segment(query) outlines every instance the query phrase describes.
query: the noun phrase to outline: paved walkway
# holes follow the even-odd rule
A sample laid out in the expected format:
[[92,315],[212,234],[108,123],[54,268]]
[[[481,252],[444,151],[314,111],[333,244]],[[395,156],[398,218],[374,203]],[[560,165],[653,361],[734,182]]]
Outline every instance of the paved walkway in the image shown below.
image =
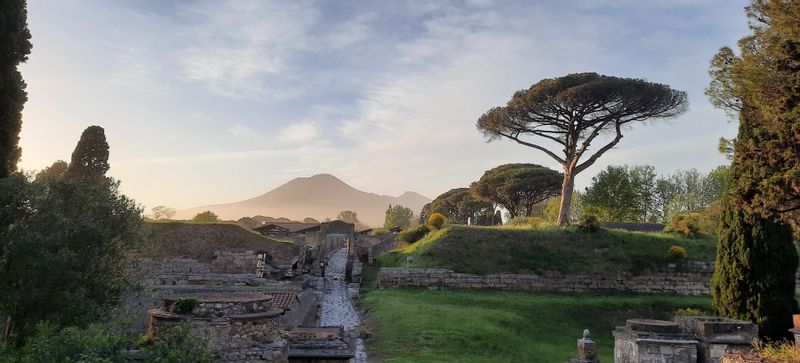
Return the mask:
[[[333,254],[328,261],[325,273],[325,286],[321,304],[320,321],[320,326],[341,326],[348,331],[354,331],[357,327],[359,323],[359,317],[352,300],[347,296],[347,283],[345,280],[345,274],[347,257],[346,250],[342,248]],[[362,339],[357,339],[356,355],[351,361],[351,363],[367,363],[367,358]]]

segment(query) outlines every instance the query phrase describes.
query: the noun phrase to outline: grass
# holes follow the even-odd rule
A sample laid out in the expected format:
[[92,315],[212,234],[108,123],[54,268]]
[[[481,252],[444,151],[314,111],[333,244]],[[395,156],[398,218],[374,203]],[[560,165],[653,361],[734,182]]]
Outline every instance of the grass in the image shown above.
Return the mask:
[[483,274],[494,273],[568,273],[572,274],[611,273],[622,271],[640,273],[649,269],[663,267],[668,261],[666,253],[670,246],[679,245],[687,249],[689,259],[710,261],[714,260],[716,244],[713,237],[685,238],[671,234],[630,232],[615,230],[602,230],[596,233],[582,233],[573,228],[487,227],[465,226],[451,226],[430,233],[418,242],[380,256],[381,263],[386,267],[405,266],[406,256],[412,255],[415,259],[408,267],[440,267],[462,272]]
[[580,338],[584,328],[589,328],[597,344],[601,361],[613,363],[613,328],[631,318],[670,319],[674,311],[681,308],[709,309],[710,297],[698,297],[637,295],[589,295],[537,294],[481,290],[469,290],[432,291],[421,289],[385,289],[371,291],[365,294],[361,303],[368,317],[368,323],[374,334],[367,344],[369,350],[389,362],[562,362],[576,356],[576,340]]

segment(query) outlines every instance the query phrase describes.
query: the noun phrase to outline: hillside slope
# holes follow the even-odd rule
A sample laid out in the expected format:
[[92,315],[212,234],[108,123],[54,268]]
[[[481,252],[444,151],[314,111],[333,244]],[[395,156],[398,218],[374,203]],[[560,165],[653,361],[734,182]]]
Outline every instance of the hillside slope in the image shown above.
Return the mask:
[[155,257],[182,258],[192,258],[204,262],[210,262],[215,250],[242,251],[268,251],[279,264],[289,262],[299,254],[300,247],[292,243],[274,240],[246,230],[235,224],[200,224],[176,222],[160,222],[158,223],[145,223],[145,230],[152,244],[152,249],[146,252]]
[[687,249],[689,260],[714,261],[716,242],[710,237],[691,239],[664,234],[653,234],[612,230],[605,230],[595,233],[581,233],[572,228],[549,228],[545,229],[493,227],[451,226],[430,234],[416,243],[380,256],[383,266],[403,266],[408,255],[415,256],[410,267],[438,267],[451,269],[460,272],[485,274],[492,273],[568,273],[572,274],[587,273],[607,273],[626,272],[639,273],[649,269],[665,267],[667,261],[666,252],[670,246],[679,245]]
[[338,213],[344,210],[356,211],[361,222],[373,226],[383,226],[386,211],[389,205],[399,204],[408,207],[418,214],[422,207],[432,200],[414,192],[406,192],[398,197],[374,194],[361,191],[328,174],[320,174],[309,177],[295,179],[265,194],[239,202],[197,207],[176,212],[175,219],[188,219],[200,212],[210,210],[224,219],[234,220],[246,216],[264,215],[285,217],[297,220],[310,217],[320,220],[336,217]]

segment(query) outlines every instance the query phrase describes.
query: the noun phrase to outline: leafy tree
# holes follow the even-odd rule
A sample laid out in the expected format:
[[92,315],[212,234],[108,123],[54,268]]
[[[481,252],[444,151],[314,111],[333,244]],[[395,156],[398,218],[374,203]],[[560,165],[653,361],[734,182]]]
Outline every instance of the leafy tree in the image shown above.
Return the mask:
[[609,166],[592,179],[592,185],[587,188],[584,198],[584,206],[589,213],[605,221],[641,222],[646,222],[656,218],[654,209],[655,199],[653,187],[656,175],[652,166]]
[[219,222],[220,220],[218,216],[219,215],[217,215],[211,211],[205,211],[195,215],[192,219],[193,222],[198,223],[212,223]]
[[386,212],[384,227],[387,228],[399,227],[404,229],[410,226],[413,215],[413,211],[409,208],[404,207],[400,205],[390,205]]
[[313,218],[307,217],[305,218],[304,218],[302,222],[305,223],[320,223],[319,221]]
[[[619,143],[623,136],[622,128],[649,120],[675,117],[685,111],[688,103],[686,93],[674,90],[666,85],[647,82],[643,80],[605,76],[594,73],[579,73],[553,79],[545,79],[524,90],[516,92],[506,106],[492,108],[482,115],[477,122],[477,127],[490,141],[505,138],[541,151],[559,162],[563,166],[562,194],[558,225],[566,225],[569,220],[569,209],[573,192],[575,176],[596,162],[599,157]],[[609,133],[614,135],[606,144],[587,154],[591,145],[600,135]],[[556,143],[563,152],[563,157],[545,147],[546,143]]]
[[14,336],[20,341],[31,334],[36,323],[45,320],[60,325],[80,325],[96,318],[109,306],[115,304],[120,294],[128,285],[126,260],[132,250],[141,245],[140,224],[141,211],[132,200],[119,193],[119,183],[107,178],[89,180],[64,178],[48,179],[32,182],[19,174],[0,180],[0,199],[5,207],[0,213],[0,271],[0,313],[9,317],[10,323],[6,325],[4,337]]
[[108,161],[109,155],[109,147],[105,137],[103,128],[99,126],[91,126],[84,130],[78,143],[72,154],[72,159],[66,171],[67,177],[76,178],[84,178],[103,177],[110,168]]
[[69,165],[63,160],[58,160],[50,166],[43,169],[36,174],[35,180],[42,181],[48,179],[53,179],[62,177],[65,173]]
[[794,276],[798,266],[798,258],[787,220],[796,220],[800,204],[800,87],[800,2],[756,0],[746,9],[752,33],[739,41],[740,55],[735,55],[730,48],[722,48],[712,60],[711,73],[712,81],[706,93],[715,105],[739,117],[739,127],[733,150],[730,185],[723,202],[715,272],[712,282],[713,306],[721,315],[750,320],[759,324],[761,334],[771,338],[784,338],[792,325],[791,314],[799,310],[794,295]]
[[0,57],[0,178],[6,177],[16,170],[16,166],[21,154],[18,144],[22,121],[22,112],[24,104],[27,100],[26,85],[17,67],[27,60],[32,46],[30,42],[31,36],[27,26],[27,12],[25,0],[5,0],[0,3]]
[[357,224],[361,224],[357,216],[357,213],[353,211],[347,210],[343,211],[342,211],[338,214],[336,219],[339,220],[349,223]]
[[561,174],[551,169],[535,164],[505,164],[486,171],[480,179],[470,185],[470,191],[477,199],[502,205],[509,213],[512,218],[518,215],[530,216],[535,205],[546,200],[551,197],[558,195],[560,188]]
[[153,219],[157,220],[162,219],[170,219],[176,213],[175,209],[170,207],[164,206],[156,206],[151,209],[151,214]]
[[476,199],[470,192],[469,188],[455,188],[436,197],[430,204],[430,208],[431,212],[440,213],[447,217],[452,223],[461,224],[466,224],[471,219],[475,224],[480,216],[489,212],[492,213],[487,220],[491,220],[494,216],[494,209],[492,203]]

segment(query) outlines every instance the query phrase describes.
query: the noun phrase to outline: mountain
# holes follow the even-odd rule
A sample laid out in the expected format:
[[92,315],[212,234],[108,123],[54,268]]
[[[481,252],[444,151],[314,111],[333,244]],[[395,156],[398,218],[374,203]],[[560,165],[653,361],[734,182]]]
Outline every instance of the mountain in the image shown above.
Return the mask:
[[408,191],[397,197],[368,193],[356,189],[330,174],[320,174],[309,177],[296,178],[271,191],[256,197],[238,202],[197,207],[178,211],[174,218],[179,219],[190,219],[196,214],[206,210],[214,211],[221,219],[235,220],[245,216],[253,216],[260,215],[276,217],[284,217],[295,220],[301,220],[307,216],[320,220],[327,218],[334,219],[342,210],[351,210],[356,212],[360,221],[371,226],[382,226],[388,206],[399,204],[412,209],[417,216],[424,205],[432,200],[417,193]]

